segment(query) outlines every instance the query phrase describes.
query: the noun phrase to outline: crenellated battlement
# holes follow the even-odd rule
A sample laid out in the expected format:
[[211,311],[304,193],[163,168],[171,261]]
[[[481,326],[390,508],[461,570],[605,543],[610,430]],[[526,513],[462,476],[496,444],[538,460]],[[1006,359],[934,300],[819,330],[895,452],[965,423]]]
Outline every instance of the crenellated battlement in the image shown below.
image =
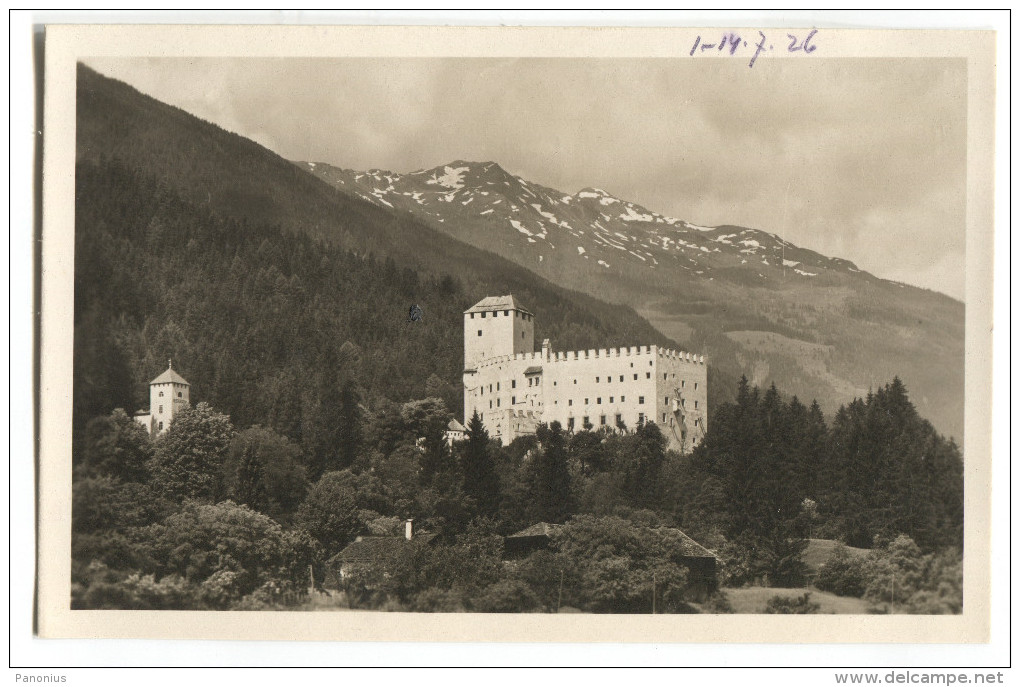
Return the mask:
[[540,351],[498,356],[482,360],[478,364],[478,369],[515,362],[542,364],[546,363],[591,360],[613,359],[654,355],[658,357],[701,365],[705,364],[705,357],[691,352],[666,349],[654,345],[611,348],[548,352],[548,358]]
[[656,350],[659,357],[667,358],[701,365],[705,364],[705,356],[683,351],[679,351],[672,349],[660,349]]

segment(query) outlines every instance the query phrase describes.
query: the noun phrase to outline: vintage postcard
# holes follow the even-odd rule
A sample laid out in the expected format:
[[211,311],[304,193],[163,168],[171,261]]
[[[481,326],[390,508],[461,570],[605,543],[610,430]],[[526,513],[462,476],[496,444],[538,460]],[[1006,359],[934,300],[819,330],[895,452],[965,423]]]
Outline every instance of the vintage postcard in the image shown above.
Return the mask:
[[991,442],[990,438],[994,32],[739,28],[227,27],[166,25],[46,27],[37,630],[44,637],[508,641],[984,643],[989,636]]

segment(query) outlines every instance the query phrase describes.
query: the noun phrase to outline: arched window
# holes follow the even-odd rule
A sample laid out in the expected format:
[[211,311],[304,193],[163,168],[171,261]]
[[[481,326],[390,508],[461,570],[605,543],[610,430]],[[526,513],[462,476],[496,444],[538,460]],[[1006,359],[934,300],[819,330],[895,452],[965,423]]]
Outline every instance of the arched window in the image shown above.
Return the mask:
[[182,398],[182,392],[179,391],[177,395],[179,397],[177,398]]
[[164,394],[161,390],[158,395],[159,397],[163,397],[164,395]]

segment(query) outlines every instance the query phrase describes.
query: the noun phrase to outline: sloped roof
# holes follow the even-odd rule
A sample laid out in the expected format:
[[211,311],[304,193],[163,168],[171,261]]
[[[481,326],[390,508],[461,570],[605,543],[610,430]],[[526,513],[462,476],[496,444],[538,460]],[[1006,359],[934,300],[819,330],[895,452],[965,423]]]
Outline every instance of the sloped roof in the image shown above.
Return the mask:
[[716,554],[698,543],[688,535],[682,531],[676,528],[661,528],[680,537],[680,554],[685,557],[696,558],[717,558]]
[[507,538],[526,537],[549,536],[554,532],[563,526],[544,522],[539,522],[525,529],[511,535]]
[[190,386],[190,384],[180,375],[170,367],[168,369],[150,382],[150,385],[169,383],[176,383]]
[[452,419],[448,424],[448,430],[452,431],[465,432],[466,428],[460,423],[456,419]]
[[525,375],[537,374],[542,372],[542,366],[530,366],[523,371]]
[[522,306],[513,295],[504,295],[506,296],[486,297],[464,312],[484,312],[502,310],[517,310],[532,315],[530,311]]
[[403,536],[368,536],[360,537],[346,547],[338,554],[330,559],[330,563],[385,563],[396,559],[407,546],[414,542],[427,542],[434,538],[436,534],[421,534],[414,536],[413,540],[408,540]]
[[[678,539],[680,556],[690,558],[717,558],[716,554],[699,544],[688,535],[679,529],[663,527],[657,529],[670,533]],[[551,537],[553,533],[560,529],[562,525],[540,522],[511,535],[507,538]]]

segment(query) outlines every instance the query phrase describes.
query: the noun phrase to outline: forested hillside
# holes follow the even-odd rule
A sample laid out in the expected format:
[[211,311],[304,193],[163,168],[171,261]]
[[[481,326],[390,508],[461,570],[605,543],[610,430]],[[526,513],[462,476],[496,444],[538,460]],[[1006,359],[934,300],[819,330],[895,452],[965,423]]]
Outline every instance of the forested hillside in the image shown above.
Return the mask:
[[[300,233],[285,233],[278,227],[243,219],[225,218],[189,203],[157,181],[114,160],[80,163],[77,168],[75,311],[75,436],[90,418],[122,406],[130,411],[147,406],[147,382],[165,368],[168,357],[192,385],[192,402],[206,401],[230,415],[236,425],[265,424],[310,447],[340,436],[351,404],[370,407],[383,397],[398,402],[428,395],[442,397],[459,415],[463,358],[462,312],[483,295],[511,291],[527,303],[542,303],[536,334],[570,348],[625,345],[638,341],[665,344],[664,337],[624,308],[605,306],[543,283],[523,270],[480,251],[457,276],[419,272],[387,259],[355,253]],[[415,303],[424,311],[421,321],[409,321],[408,310]]]
[[[266,423],[295,438],[307,437],[313,412],[349,381],[358,387],[362,404],[379,395],[402,401],[423,394],[431,376],[430,390],[458,409],[461,403],[462,311],[484,296],[513,293],[538,313],[536,337],[551,337],[558,349],[672,343],[626,306],[611,305],[552,285],[521,267],[445,236],[409,218],[396,216],[340,193],[262,147],[79,66],[75,314],[75,437],[80,437],[83,421],[116,407],[136,409],[147,405],[145,383],[163,369],[168,357],[193,385],[193,400],[211,401],[241,424]],[[425,311],[422,322],[408,323],[407,312],[415,304]]]

